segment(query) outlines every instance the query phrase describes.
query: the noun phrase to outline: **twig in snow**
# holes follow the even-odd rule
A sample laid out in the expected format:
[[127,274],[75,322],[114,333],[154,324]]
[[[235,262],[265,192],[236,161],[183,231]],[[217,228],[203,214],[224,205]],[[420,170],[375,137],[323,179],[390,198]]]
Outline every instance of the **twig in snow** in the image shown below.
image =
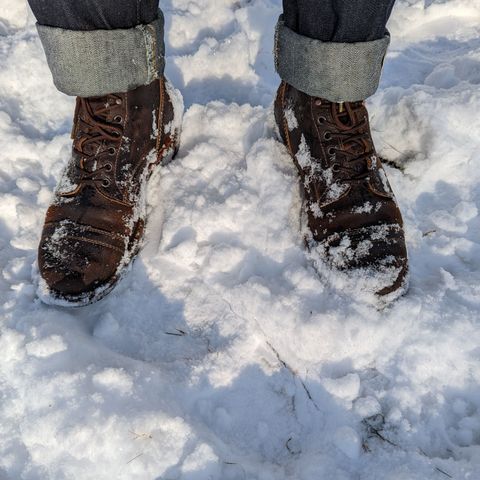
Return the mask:
[[186,334],[186,332],[177,328],[174,330],[177,330],[178,333],[172,332],[164,332],[165,334],[175,336],[185,336]]
[[364,452],[369,453],[371,453],[371,450],[367,442],[365,441],[362,442],[362,447],[364,451]]
[[381,440],[393,446],[398,448],[399,446],[387,438],[381,433],[380,433],[385,421],[383,414],[379,414],[371,417],[365,418],[362,422],[367,429],[367,434],[370,435],[375,436]]
[[278,351],[273,347],[269,341],[266,341],[267,344],[274,353],[281,365],[285,368],[291,373],[293,377],[297,378],[302,386],[308,398],[316,409],[320,411],[320,409],[313,398],[305,383],[304,382],[293,369],[293,368],[284,361],[280,356]]
[[435,469],[449,478],[453,478],[454,477],[441,469],[439,467],[435,466]]
[[[274,353],[281,365],[285,368],[291,373],[293,377],[298,379],[302,386],[308,398],[312,403],[317,410],[320,411],[320,409],[314,400],[312,396],[307,387],[303,381],[298,375],[280,356],[278,352],[268,340],[266,340],[266,343]],[[245,320],[245,317],[243,317],[236,312],[235,311],[232,306],[229,302],[225,300],[231,312],[235,315]],[[259,329],[266,338],[266,335],[258,321],[257,321],[255,317],[255,320]]]
[[292,455],[297,455],[301,453],[301,448],[295,449],[295,447],[294,445],[292,449],[291,441],[293,440],[293,437],[289,437],[285,445],[287,449]]
[[[453,476],[441,469],[437,466],[434,466],[437,471],[443,474],[449,478],[453,478]],[[418,448],[417,451],[422,455],[428,458],[430,458],[430,456],[420,448]]]
[[391,441],[385,437],[377,430],[373,428],[371,428],[371,433],[379,438],[383,441],[395,447],[399,447],[399,445]]
[[135,460],[136,459],[143,455],[143,451],[142,453],[140,453],[127,462],[127,464],[129,464]]
[[383,157],[381,157],[381,162],[384,164],[401,171],[402,172],[404,171],[404,167],[401,165],[392,160],[387,159]]

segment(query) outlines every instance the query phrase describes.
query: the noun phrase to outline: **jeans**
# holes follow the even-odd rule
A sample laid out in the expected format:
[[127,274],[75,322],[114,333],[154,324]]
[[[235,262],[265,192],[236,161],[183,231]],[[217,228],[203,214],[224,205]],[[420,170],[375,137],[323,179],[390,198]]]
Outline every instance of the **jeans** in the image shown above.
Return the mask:
[[103,29],[107,30],[132,28],[140,24],[148,24],[156,19],[158,12],[158,0],[27,0],[39,24],[54,27],[71,30],[94,30]]
[[373,94],[378,87],[384,59],[390,38],[385,26],[391,13],[395,0],[283,0],[284,13],[277,23],[275,47],[275,64],[277,71],[282,79],[307,94],[337,102],[363,100]]
[[[368,41],[382,38],[386,32],[386,24],[394,4],[395,0],[283,0],[284,17],[286,26],[301,35],[326,42],[344,42],[348,43]],[[131,28],[139,24],[149,24],[156,18],[158,10],[158,0],[37,0],[29,0],[29,4],[39,24],[73,30],[120,29]]]
[[391,13],[395,0],[283,0],[284,20],[286,26],[298,34],[325,42],[350,43],[371,41],[383,38],[387,32],[386,24]]
[[37,29],[42,42],[55,85],[64,93],[81,97],[100,96],[110,93],[127,91],[150,83],[163,74],[164,66],[163,15],[158,9],[158,0],[29,0],[30,7],[37,19]]
[[[38,23],[38,28],[55,84],[64,93],[81,96],[101,95],[115,91],[124,91],[149,82],[163,74],[164,63],[163,36],[163,16],[159,13],[157,0],[28,0]],[[383,61],[389,41],[386,25],[395,0],[283,0],[284,13],[277,23],[275,46],[275,66],[281,78],[305,93],[335,101],[353,101],[362,100],[374,93],[378,85]]]

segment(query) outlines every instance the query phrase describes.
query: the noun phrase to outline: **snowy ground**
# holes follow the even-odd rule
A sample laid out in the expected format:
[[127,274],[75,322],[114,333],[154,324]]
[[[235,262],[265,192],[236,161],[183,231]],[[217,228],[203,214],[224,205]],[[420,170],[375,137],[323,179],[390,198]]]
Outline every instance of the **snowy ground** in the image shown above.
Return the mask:
[[273,138],[270,106],[277,83],[271,55],[274,23],[280,10],[279,0],[169,0],[163,4],[167,20],[168,76],[183,92],[187,108],[182,149],[176,161],[163,170],[161,181],[151,191],[152,208],[146,246],[127,278],[107,299],[93,306],[74,310],[48,307],[37,301],[30,275],[45,209],[70,147],[69,133],[74,101],[54,90],[32,20],[22,0],[0,0],[0,403],[0,480],[88,479],[193,480],[419,480],[480,478],[480,307],[480,0],[399,0],[389,25],[393,38],[380,90],[369,102],[378,151],[401,168],[387,168],[405,216],[413,279],[409,294],[381,313],[359,299],[322,284],[308,262],[296,229],[298,183],[286,152]]

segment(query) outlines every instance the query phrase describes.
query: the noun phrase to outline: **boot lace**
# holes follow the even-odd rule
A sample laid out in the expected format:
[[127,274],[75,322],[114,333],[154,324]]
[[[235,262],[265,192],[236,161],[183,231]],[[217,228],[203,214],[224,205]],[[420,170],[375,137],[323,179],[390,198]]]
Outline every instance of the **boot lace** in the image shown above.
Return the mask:
[[118,96],[112,95],[105,99],[77,98],[77,103],[75,115],[76,121],[75,131],[74,148],[80,156],[80,160],[76,166],[82,183],[90,183],[99,184],[105,188],[109,186],[112,181],[107,174],[113,170],[112,161],[116,156],[123,132],[122,118],[120,114],[114,116],[113,120],[107,120],[122,103],[122,99]]
[[369,176],[368,161],[374,151],[366,114],[362,114],[363,105],[355,106],[348,103],[342,105],[335,103],[321,103],[331,110],[324,115],[318,116],[318,121],[324,128],[322,142],[325,146],[333,173],[344,173],[338,180],[345,183],[360,182]]

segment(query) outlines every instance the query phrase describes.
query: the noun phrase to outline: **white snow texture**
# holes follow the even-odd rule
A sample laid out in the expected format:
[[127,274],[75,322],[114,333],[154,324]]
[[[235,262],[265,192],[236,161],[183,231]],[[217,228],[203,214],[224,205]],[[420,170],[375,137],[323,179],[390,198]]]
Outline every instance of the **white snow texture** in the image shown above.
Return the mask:
[[368,102],[378,154],[399,166],[386,168],[404,215],[411,263],[410,293],[381,312],[350,291],[321,281],[307,258],[299,232],[298,179],[284,147],[275,140],[271,106],[278,80],[273,69],[272,48],[274,24],[282,6],[280,0],[166,0],[162,5],[166,15],[167,75],[184,96],[186,106],[181,153],[163,171],[149,192],[150,214],[145,247],[126,278],[107,298],[92,306],[70,310],[45,305],[36,298],[31,273],[45,211],[70,149],[69,137],[74,101],[54,90],[33,22],[23,0],[0,0],[0,479],[5,480],[137,480],[421,480],[480,479],[480,141],[480,0],[399,0],[388,25],[393,37],[379,91]]

